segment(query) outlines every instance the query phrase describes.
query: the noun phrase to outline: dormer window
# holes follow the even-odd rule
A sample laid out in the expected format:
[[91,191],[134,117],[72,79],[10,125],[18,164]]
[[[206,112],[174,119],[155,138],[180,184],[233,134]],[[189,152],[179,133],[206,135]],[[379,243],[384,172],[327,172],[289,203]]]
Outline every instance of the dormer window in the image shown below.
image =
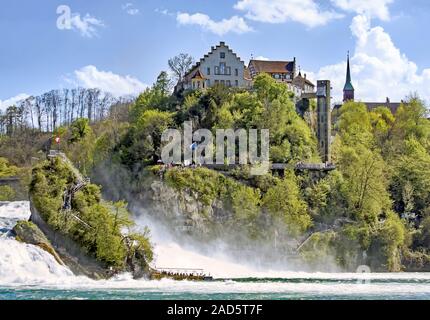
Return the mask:
[[223,59],[225,59],[226,55],[225,56],[225,52],[221,52],[220,54],[220,58]]

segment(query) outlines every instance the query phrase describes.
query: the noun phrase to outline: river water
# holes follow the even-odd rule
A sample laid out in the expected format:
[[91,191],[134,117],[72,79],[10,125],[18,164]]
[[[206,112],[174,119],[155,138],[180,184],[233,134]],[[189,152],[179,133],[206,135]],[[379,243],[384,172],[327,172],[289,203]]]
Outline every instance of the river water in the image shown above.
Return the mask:
[[134,280],[127,273],[106,281],[96,281],[83,277],[76,276],[67,268],[58,264],[52,256],[37,247],[20,243],[15,240],[10,232],[18,220],[29,219],[29,202],[15,202],[13,203],[0,203],[0,300],[31,299],[148,299],[247,299],[364,299],[430,299],[430,273],[408,273],[386,274],[366,273],[362,274],[332,273],[313,273],[263,270],[255,270],[251,267],[228,261],[227,257],[216,255],[209,257],[183,247],[165,237],[155,240],[156,265],[164,267],[202,268],[216,278],[211,282],[193,282],[185,281],[179,282],[168,280],[156,281]]

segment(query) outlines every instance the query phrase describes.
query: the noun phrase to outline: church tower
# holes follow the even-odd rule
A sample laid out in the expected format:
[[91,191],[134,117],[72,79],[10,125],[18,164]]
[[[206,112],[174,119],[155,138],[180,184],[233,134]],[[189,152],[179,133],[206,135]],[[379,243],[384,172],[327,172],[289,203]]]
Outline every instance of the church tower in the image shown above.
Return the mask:
[[350,58],[349,53],[348,51],[347,64],[347,70],[346,81],[343,92],[344,94],[343,102],[351,101],[354,101],[354,88],[351,81],[350,62]]

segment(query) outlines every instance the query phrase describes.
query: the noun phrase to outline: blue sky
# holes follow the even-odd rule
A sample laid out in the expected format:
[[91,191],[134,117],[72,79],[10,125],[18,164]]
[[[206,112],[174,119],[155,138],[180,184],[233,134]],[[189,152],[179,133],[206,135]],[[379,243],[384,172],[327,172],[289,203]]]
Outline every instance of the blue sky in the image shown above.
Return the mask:
[[[345,76],[346,51],[351,50],[354,83],[358,98],[364,100],[385,100],[385,96],[397,101],[414,91],[430,102],[430,44],[427,33],[430,28],[430,1],[426,0],[181,0],[113,0],[107,1],[61,0],[9,0],[2,1],[0,15],[0,109],[19,98],[42,93],[53,88],[80,86],[89,87],[97,86],[118,94],[136,93],[152,83],[160,71],[167,69],[167,60],[182,51],[199,58],[214,45],[224,40],[247,63],[251,56],[280,60],[297,58],[301,67],[313,80],[325,78],[333,81],[335,99],[339,99]],[[61,4],[70,7],[72,20],[68,29],[59,29],[57,9]]]

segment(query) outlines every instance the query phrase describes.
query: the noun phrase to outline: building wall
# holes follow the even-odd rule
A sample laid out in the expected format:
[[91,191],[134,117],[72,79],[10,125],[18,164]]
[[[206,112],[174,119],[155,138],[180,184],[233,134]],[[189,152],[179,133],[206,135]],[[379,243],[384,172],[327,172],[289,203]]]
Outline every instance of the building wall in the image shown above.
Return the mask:
[[[222,45],[217,47],[202,60],[199,68],[201,73],[206,79],[206,87],[211,87],[215,85],[217,81],[226,85],[230,84],[233,87],[248,87],[251,83],[244,79],[245,64],[225,46]],[[224,75],[222,72],[221,63],[225,63]],[[186,83],[186,89],[191,89],[191,83]],[[225,58],[221,58],[221,53],[225,54]],[[216,66],[219,72],[216,75]],[[237,74],[235,73],[237,68]],[[225,74],[229,72],[229,74]]]

